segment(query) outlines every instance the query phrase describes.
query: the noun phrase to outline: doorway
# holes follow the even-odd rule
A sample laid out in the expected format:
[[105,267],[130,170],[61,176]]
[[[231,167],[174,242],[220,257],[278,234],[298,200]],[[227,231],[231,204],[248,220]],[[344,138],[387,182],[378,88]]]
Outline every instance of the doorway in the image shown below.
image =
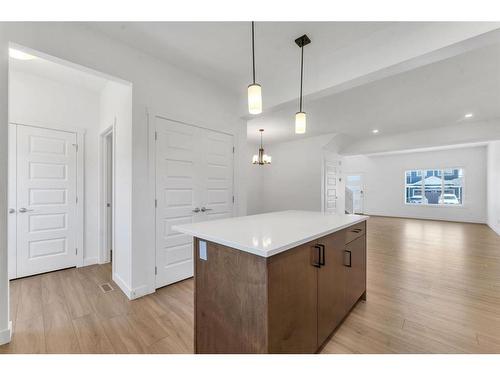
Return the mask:
[[114,171],[114,133],[115,123],[102,132],[100,136],[100,181],[99,208],[100,206],[99,218],[99,228],[101,235],[99,254],[99,263],[107,263],[112,262],[113,258],[114,232]]
[[357,174],[351,174],[347,175],[346,180],[346,211],[349,211],[349,213],[360,214],[364,213],[364,199],[365,193],[364,188],[363,175],[359,173]]

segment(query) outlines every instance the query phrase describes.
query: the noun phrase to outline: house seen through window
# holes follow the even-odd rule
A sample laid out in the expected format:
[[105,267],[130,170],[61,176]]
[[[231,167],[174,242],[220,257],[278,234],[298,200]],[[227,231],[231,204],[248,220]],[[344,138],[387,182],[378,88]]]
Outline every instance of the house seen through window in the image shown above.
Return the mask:
[[444,169],[436,169],[410,170],[405,172],[405,200],[406,204],[424,205],[437,205],[446,206],[463,204],[464,170],[461,168],[448,168]]

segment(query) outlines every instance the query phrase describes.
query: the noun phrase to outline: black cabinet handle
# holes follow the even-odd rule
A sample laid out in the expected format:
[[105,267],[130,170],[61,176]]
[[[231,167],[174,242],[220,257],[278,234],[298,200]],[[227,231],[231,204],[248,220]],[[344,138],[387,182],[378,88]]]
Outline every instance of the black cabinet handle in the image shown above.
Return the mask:
[[319,264],[322,266],[326,265],[325,252],[325,245],[321,244],[318,244],[319,247],[320,245],[320,251]]
[[357,228],[352,230],[350,230],[352,231],[350,232],[359,233],[363,230],[359,228]]
[[347,250],[345,250],[344,255],[344,266],[349,267],[351,267],[351,251]]
[[318,255],[318,262],[317,262],[314,260],[313,259],[312,265],[317,268],[320,268],[321,266],[321,246],[319,245],[314,245],[314,247],[317,251],[318,249],[317,257]]

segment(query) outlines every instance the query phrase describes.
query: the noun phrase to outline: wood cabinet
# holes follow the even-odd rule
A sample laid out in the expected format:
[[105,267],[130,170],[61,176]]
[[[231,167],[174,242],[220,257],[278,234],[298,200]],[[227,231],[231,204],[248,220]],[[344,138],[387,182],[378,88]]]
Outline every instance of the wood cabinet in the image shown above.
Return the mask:
[[317,268],[311,265],[315,257],[314,244],[310,243],[285,252],[269,259],[268,264],[268,321],[269,353],[314,353],[317,347],[317,320],[318,306],[317,283]]
[[345,262],[346,266],[345,271],[345,308],[349,311],[359,299],[361,297],[365,298],[364,294],[366,290],[366,256],[365,245],[366,237],[362,235],[346,245],[345,256],[346,257]]
[[322,241],[325,247],[321,267],[317,270],[318,276],[317,290],[318,298],[318,330],[317,345],[319,346],[323,343],[342,320],[346,314],[345,297],[345,290],[346,280],[345,267],[343,263],[344,259],[345,243],[345,233],[341,231],[325,238]]
[[195,353],[316,353],[360,298],[366,295],[366,226],[364,222],[318,239],[268,258],[264,258],[220,245],[208,242],[206,259],[200,259],[197,253],[198,238],[195,242]]

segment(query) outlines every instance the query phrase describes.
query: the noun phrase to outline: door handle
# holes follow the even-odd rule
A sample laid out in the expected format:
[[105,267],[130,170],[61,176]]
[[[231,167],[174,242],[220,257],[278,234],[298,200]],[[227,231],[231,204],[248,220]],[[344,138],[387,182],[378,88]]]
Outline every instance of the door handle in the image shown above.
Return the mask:
[[318,244],[318,245],[320,248],[320,253],[319,262],[320,266],[324,266],[326,265],[325,254],[325,245],[321,244]]
[[196,213],[200,212],[200,208],[196,207],[196,208],[191,211],[195,213]]
[[202,207],[201,210],[203,212],[210,211],[213,209],[209,208]]
[[321,267],[321,246],[317,244],[318,245],[313,245],[314,249],[318,250],[317,255],[318,262],[315,261],[315,255],[313,255],[313,259],[312,264],[314,267],[319,268]]
[[16,210],[12,208],[11,207],[8,211],[9,214],[12,214],[16,212]]
[[18,210],[20,213],[24,213],[34,211],[33,209],[28,209],[23,207]]
[[[352,257],[351,256],[351,251],[347,250],[345,250],[344,255],[344,266],[349,267],[353,266],[351,264]],[[347,262],[346,263],[346,258],[349,261]]]

